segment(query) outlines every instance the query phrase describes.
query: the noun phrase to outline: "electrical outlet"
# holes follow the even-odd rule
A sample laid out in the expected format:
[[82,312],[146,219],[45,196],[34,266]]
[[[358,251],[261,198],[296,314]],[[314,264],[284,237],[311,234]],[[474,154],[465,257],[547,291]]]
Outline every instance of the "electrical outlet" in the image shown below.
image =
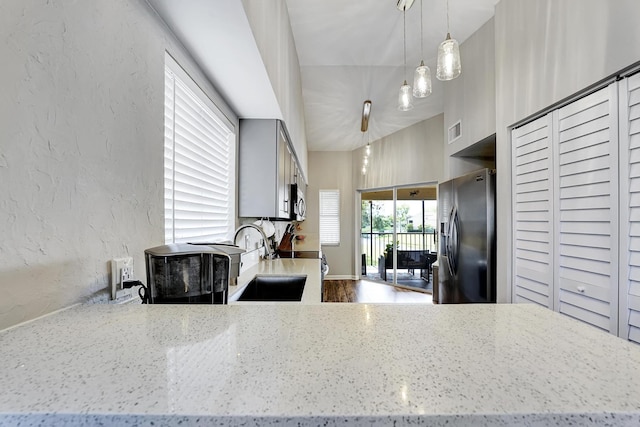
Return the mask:
[[123,281],[128,280],[134,280],[133,257],[124,257],[122,258],[115,258],[111,260],[111,299],[116,300],[119,296],[119,291],[123,290]]

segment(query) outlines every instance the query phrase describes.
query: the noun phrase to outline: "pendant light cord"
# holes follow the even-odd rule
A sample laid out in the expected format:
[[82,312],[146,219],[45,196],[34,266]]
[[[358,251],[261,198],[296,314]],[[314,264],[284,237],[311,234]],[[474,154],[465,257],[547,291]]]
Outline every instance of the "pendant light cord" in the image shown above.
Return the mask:
[[446,0],[446,5],[447,23],[447,34],[451,33],[450,32],[449,12],[449,0]]
[[423,0],[420,0],[420,11],[421,9],[420,16],[420,37],[421,47],[421,51],[420,53],[422,58],[424,58],[423,39]]
[[405,82],[407,77],[406,70],[406,7],[403,11],[403,40],[404,60],[404,72]]

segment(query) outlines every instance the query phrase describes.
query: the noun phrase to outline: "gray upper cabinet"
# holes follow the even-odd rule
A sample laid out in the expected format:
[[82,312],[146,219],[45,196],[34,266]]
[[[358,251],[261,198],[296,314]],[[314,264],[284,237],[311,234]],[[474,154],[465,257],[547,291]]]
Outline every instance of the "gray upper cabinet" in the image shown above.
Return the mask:
[[239,200],[238,213],[239,217],[267,217],[272,219],[287,220],[291,219],[290,198],[291,185],[294,181],[296,172],[298,168],[295,156],[292,150],[286,127],[282,121],[275,119],[240,119],[239,166]]

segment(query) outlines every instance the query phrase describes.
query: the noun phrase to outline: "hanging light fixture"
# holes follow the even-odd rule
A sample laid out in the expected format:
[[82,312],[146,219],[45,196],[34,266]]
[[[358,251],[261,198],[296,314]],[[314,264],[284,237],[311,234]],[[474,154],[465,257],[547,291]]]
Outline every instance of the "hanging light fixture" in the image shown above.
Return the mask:
[[[372,102],[369,100],[365,100],[363,104],[361,123],[362,140],[364,141],[366,133],[368,129],[369,118],[370,118]],[[370,146],[368,141],[363,159],[362,171],[362,175],[366,175],[367,169],[369,162]]]
[[440,45],[438,49],[437,70],[437,78],[440,80],[445,81],[454,79],[461,74],[461,62],[460,58],[459,45],[456,40],[451,38],[449,27],[449,1],[447,0],[447,35],[445,40]]
[[[405,78],[404,82],[400,89],[399,93],[398,102],[398,110],[403,111],[407,111],[412,109],[413,107],[411,100],[411,86],[409,86]],[[404,62],[403,73],[407,74],[406,73],[406,9],[403,10],[403,42]]]
[[414,2],[414,0],[397,0],[397,8],[402,11],[411,8]]
[[[414,74],[413,91],[413,96],[417,98],[424,98],[428,96],[432,93],[432,88],[431,75],[429,67],[425,65],[423,60],[421,60],[420,64],[416,69]],[[424,57],[423,42],[423,25],[422,0],[420,0],[420,36],[421,56]]]
[[364,134],[366,132],[368,128],[368,124],[371,111],[371,107],[372,103],[370,100],[365,100],[363,104],[363,107],[361,123],[361,130]]

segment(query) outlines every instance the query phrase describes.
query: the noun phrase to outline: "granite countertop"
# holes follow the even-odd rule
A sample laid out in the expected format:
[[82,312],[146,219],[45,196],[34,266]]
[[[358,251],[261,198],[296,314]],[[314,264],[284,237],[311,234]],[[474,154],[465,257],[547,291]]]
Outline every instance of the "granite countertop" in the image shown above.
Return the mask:
[[638,425],[640,421],[640,347],[548,310],[530,305],[454,305],[438,306],[350,304],[202,305],[128,305],[82,305],[0,332],[0,425],[239,425],[404,425],[455,426],[516,425],[537,426],[560,425]]

